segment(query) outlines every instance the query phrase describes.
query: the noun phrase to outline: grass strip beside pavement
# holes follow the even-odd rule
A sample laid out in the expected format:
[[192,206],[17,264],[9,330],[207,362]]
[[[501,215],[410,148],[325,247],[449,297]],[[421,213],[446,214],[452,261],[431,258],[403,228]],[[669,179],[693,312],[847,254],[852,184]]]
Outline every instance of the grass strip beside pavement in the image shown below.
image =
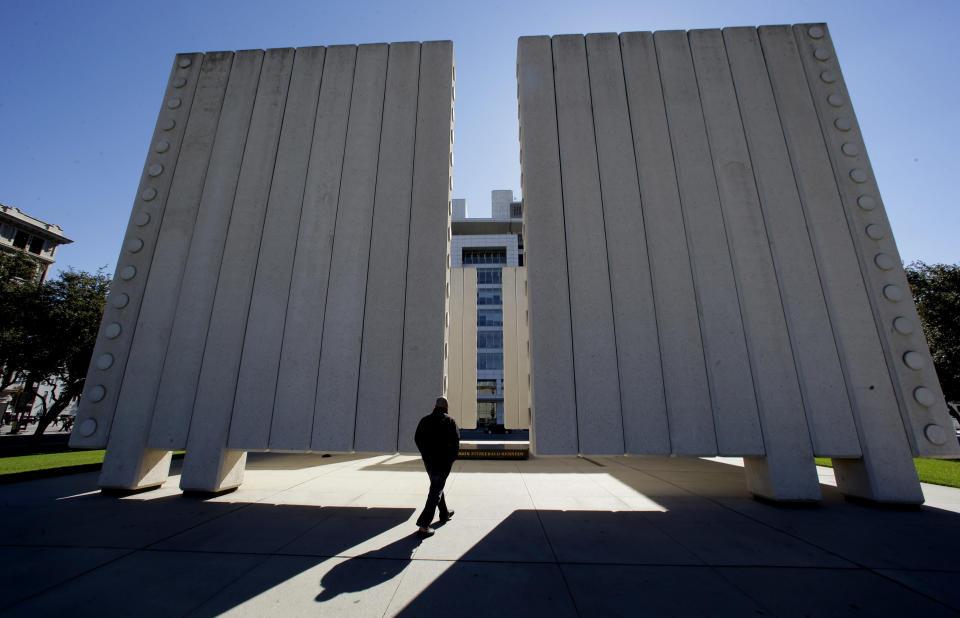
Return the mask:
[[6,457],[0,458],[0,476],[21,473],[94,464],[102,464],[104,457],[105,450],[93,450],[89,451],[73,451],[54,453],[47,453]]
[[[922,459],[916,457],[914,461],[918,476],[921,482],[960,488],[960,461],[954,460]],[[828,458],[815,458],[817,465],[832,467],[832,461]]]

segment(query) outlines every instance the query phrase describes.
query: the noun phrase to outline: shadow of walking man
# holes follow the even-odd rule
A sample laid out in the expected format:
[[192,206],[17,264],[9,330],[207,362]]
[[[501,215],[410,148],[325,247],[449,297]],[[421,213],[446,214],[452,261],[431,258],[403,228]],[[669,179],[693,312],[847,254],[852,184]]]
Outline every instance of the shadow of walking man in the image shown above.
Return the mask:
[[405,569],[412,559],[412,554],[421,543],[415,533],[382,547],[352,558],[333,567],[321,580],[322,592],[315,597],[315,601],[322,602],[330,600],[343,593],[356,592],[369,589],[394,578]]

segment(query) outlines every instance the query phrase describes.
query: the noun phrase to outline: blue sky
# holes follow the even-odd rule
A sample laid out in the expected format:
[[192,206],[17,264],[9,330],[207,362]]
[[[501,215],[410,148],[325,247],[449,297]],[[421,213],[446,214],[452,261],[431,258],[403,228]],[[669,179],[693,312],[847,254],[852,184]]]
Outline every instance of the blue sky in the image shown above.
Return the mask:
[[960,134],[956,120],[960,86],[955,25],[960,17],[960,3],[948,1],[769,0],[530,2],[418,2],[237,0],[99,1],[1,0],[0,19],[0,201],[60,226],[75,243],[59,250],[57,268],[114,268],[173,56],[179,52],[438,39],[453,39],[457,64],[454,197],[467,198],[471,216],[488,216],[490,189],[511,188],[519,195],[520,182],[515,73],[516,38],[521,35],[682,29],[824,21],[828,22],[903,260],[960,263],[957,235],[960,225],[956,196]]

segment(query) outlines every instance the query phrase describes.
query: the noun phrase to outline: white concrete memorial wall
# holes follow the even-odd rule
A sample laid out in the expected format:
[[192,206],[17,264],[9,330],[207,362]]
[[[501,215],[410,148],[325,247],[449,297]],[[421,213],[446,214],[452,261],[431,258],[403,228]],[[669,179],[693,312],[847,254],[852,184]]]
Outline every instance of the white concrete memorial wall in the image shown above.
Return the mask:
[[216,492],[241,483],[246,451],[412,451],[415,424],[442,391],[444,366],[445,257],[448,253],[453,129],[454,65],[451,41],[178,54],[173,66],[119,260],[71,440],[73,448],[107,448],[100,486],[135,490],[165,481],[172,449],[186,449],[181,488]]
[[536,454],[651,454],[744,456],[749,490],[770,499],[807,501],[820,498],[813,456],[833,457],[839,488],[847,495],[882,502],[918,503],[923,499],[911,457],[957,457],[960,453],[827,27],[823,23],[755,28],[522,37],[518,49],[519,110],[530,324],[533,448]]

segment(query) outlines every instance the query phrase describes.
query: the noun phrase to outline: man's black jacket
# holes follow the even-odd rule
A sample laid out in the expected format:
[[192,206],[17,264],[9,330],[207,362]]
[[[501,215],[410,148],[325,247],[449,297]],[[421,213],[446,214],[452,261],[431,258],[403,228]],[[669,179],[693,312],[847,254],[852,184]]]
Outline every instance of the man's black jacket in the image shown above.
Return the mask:
[[419,423],[415,435],[415,442],[426,465],[449,465],[456,460],[459,449],[459,431],[455,420],[447,414],[444,408],[436,407],[431,414],[424,417]]

